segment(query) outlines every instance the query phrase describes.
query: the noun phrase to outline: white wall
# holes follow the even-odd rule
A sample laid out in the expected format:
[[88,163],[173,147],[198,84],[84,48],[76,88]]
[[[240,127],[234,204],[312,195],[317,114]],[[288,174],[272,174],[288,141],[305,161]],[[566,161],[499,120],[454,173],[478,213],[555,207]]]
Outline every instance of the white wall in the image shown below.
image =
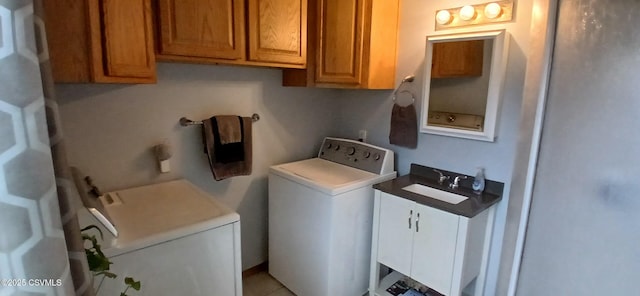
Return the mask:
[[[532,0],[521,0],[516,2],[513,22],[500,24],[471,27],[435,32],[434,16],[437,9],[458,7],[468,4],[484,3],[486,1],[443,1],[403,0],[401,9],[398,60],[396,77],[397,85],[405,75],[416,74],[416,81],[406,86],[417,96],[416,109],[420,117],[425,46],[427,35],[453,33],[464,31],[501,29],[506,28],[511,37],[503,100],[498,120],[497,140],[493,143],[426,134],[419,134],[417,149],[408,149],[388,144],[389,126],[392,104],[391,91],[350,91],[342,93],[339,136],[356,137],[359,129],[368,129],[369,140],[372,144],[388,147],[396,152],[396,161],[399,174],[407,174],[411,163],[416,163],[471,175],[475,175],[476,167],[485,166],[487,178],[505,183],[505,194],[502,202],[498,205],[496,223],[492,244],[490,270],[486,295],[504,295],[502,291],[495,291],[500,258],[500,251],[506,216],[510,183],[518,136],[526,60],[528,48]],[[411,101],[408,95],[398,98],[403,105]]]
[[[180,178],[186,178],[241,214],[242,232],[242,256],[244,269],[267,260],[267,173],[270,165],[311,157],[315,154],[323,137],[334,134],[333,124],[335,120],[334,90],[325,90],[281,87],[281,71],[274,69],[175,64],[159,64],[157,85],[104,85],[92,84],[56,85],[68,148],[69,162],[90,175],[103,191],[107,191]],[[236,177],[218,182],[213,180],[202,146],[200,127],[181,127],[177,122],[182,115],[197,121],[217,114],[237,114],[248,116],[257,112],[261,118],[253,127],[253,172],[251,176]],[[151,150],[152,146],[161,143],[165,138],[172,147],[171,173],[160,175]]]

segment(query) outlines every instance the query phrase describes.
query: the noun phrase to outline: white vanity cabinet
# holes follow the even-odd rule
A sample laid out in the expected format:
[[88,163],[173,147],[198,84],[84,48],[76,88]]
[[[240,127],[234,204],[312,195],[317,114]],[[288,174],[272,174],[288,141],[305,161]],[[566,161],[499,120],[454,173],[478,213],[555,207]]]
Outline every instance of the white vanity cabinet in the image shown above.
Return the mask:
[[[370,295],[384,296],[389,295],[385,290],[404,275],[409,277],[445,295],[461,295],[464,288],[480,275],[481,267],[489,246],[485,244],[485,236],[490,234],[488,223],[489,213],[493,211],[493,207],[470,218],[454,214],[418,203],[407,199],[376,190],[375,195],[370,291]],[[475,290],[482,291],[483,278],[476,281]],[[386,275],[387,268],[394,271]]]

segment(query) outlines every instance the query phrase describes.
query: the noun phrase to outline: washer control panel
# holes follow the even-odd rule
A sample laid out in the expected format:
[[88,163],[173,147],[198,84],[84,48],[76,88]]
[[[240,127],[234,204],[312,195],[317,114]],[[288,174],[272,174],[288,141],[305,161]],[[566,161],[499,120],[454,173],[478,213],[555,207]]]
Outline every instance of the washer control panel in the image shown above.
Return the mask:
[[390,150],[354,140],[327,137],[324,140],[318,156],[319,158],[324,159],[366,171],[377,174],[385,174],[393,172],[393,152]]

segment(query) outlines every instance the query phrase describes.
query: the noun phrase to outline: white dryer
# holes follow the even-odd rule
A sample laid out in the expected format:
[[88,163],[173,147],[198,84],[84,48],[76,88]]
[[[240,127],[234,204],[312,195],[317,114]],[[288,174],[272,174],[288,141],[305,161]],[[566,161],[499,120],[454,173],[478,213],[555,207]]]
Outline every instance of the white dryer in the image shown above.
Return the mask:
[[269,273],[297,295],[304,296],[355,296],[365,294],[368,286],[374,197],[371,185],[395,178],[393,151],[349,139],[325,138],[317,158],[272,166],[269,175]]

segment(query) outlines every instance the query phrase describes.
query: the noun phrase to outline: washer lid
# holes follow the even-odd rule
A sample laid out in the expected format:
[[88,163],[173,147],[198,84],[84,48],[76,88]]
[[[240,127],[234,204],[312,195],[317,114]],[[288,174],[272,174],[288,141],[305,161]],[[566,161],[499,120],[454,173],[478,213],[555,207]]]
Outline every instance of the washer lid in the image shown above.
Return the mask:
[[239,215],[230,209],[214,200],[207,194],[186,180],[176,180],[167,182],[111,192],[104,195],[101,200],[119,231],[119,236],[113,240],[110,248],[104,251],[108,256],[112,256],[203,231],[234,222],[239,220]]
[[[379,175],[326,160],[318,158],[313,158],[305,160],[273,166],[271,168],[271,172],[278,175],[312,188],[332,195],[335,195],[358,188],[371,185],[387,177],[386,175]],[[394,177],[396,172],[393,172]]]

